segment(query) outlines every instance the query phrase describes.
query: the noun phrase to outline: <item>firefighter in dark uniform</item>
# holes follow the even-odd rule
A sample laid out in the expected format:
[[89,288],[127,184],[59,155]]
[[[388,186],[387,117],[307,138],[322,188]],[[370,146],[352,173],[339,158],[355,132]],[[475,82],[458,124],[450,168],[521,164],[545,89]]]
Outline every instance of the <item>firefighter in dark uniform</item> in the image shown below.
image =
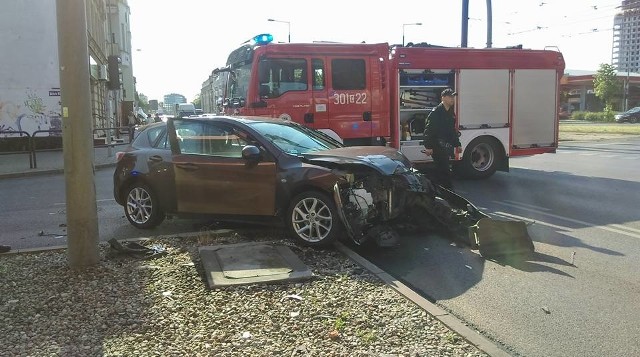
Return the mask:
[[435,165],[435,175],[434,182],[448,189],[453,189],[451,178],[451,173],[449,160],[454,157],[454,149],[457,153],[461,152],[461,146],[455,126],[455,120],[454,107],[456,92],[449,88],[441,92],[441,103],[436,106],[427,117],[424,134],[425,138],[424,142],[425,148],[424,153],[432,157]]

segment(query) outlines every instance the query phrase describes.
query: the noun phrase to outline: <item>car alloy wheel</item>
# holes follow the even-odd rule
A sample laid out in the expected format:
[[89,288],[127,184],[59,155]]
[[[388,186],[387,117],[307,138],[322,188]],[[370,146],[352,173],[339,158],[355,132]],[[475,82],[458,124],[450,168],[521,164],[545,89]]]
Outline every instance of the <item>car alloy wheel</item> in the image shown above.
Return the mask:
[[309,191],[301,194],[294,198],[288,212],[289,228],[293,236],[304,244],[309,245],[326,245],[335,239],[336,233],[339,223],[337,220],[338,215],[334,203],[326,195],[316,192]]
[[144,229],[155,227],[163,221],[164,217],[159,208],[154,194],[146,185],[140,184],[134,184],[128,191],[124,208],[126,217],[133,226]]

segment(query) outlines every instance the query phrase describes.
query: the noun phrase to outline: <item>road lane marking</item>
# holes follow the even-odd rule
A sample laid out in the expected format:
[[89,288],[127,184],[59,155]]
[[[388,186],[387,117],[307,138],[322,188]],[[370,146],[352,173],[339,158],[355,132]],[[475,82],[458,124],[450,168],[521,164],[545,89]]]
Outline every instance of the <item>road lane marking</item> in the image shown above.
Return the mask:
[[516,215],[511,214],[504,212],[502,212],[498,211],[500,212],[495,212],[494,211],[495,215],[502,216],[508,218],[524,221],[527,223],[537,224],[546,226],[560,230],[571,232],[575,231],[575,229],[568,227],[561,226],[550,223]]
[[[630,231],[636,231],[635,229],[628,227],[620,225],[615,224],[607,225],[598,225],[590,222],[578,220],[545,212],[538,210],[521,207],[517,207],[519,208],[542,215],[544,215],[558,219],[566,221],[583,225],[587,227],[592,227],[601,229],[609,232],[616,233],[639,239],[640,239],[640,234],[631,233]],[[500,202],[496,200],[496,203],[500,204],[509,205]],[[524,218],[527,220],[531,221],[534,219],[528,218]],[[520,219],[523,219],[521,216]]]
[[[110,199],[102,199],[96,200],[97,204],[99,202],[101,202],[116,201],[114,200],[116,199],[112,198]],[[67,204],[65,203],[53,203],[54,206],[59,205],[63,206]]]
[[509,204],[523,207],[527,207],[535,209],[537,209],[545,211],[550,211],[552,210],[544,207],[532,205],[520,202],[508,200],[503,200],[501,201],[492,201],[496,203],[505,202],[509,203]]
[[634,232],[640,233],[640,229],[636,229],[634,228],[621,225],[617,224],[610,224],[609,226],[620,229],[627,230]]

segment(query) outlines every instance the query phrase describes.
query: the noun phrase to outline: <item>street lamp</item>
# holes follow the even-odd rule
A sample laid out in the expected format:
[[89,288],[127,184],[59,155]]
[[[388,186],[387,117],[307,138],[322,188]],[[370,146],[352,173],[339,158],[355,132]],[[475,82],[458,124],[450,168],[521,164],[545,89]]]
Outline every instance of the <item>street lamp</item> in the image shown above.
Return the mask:
[[402,25],[402,45],[404,48],[405,42],[405,26],[410,26],[414,25],[416,26],[420,26],[423,24],[421,23],[407,23]]
[[288,41],[290,44],[291,40],[290,35],[291,34],[290,27],[290,23],[291,22],[287,21],[272,19],[271,18],[267,20],[271,22],[275,22],[286,23],[288,26]]

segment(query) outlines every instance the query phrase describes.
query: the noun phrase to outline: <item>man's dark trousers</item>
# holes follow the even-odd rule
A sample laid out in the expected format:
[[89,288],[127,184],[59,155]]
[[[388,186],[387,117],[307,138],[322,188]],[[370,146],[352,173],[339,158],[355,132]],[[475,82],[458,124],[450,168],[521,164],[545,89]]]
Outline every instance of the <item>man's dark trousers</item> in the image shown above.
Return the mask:
[[448,151],[437,144],[433,149],[432,157],[434,161],[435,169],[435,183],[440,185],[448,189],[453,189],[450,167]]

